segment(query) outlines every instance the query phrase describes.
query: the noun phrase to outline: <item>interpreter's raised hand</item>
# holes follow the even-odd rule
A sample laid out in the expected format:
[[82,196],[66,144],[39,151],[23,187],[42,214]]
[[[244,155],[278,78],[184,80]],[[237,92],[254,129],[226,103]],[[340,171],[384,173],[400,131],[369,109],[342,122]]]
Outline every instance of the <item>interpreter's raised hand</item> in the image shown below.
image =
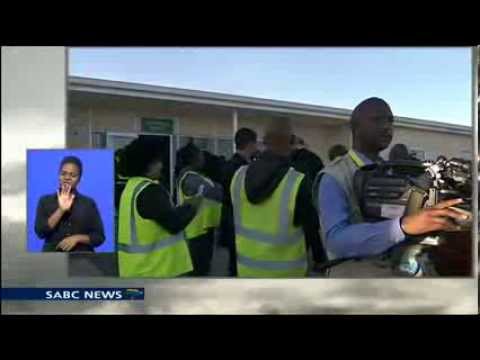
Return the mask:
[[71,191],[71,186],[67,184],[66,185],[62,185],[61,190],[57,190],[57,194],[58,204],[59,208],[64,212],[68,211],[70,210],[72,205],[75,198],[75,196]]
[[440,202],[434,207],[421,210],[420,212],[414,215],[405,216],[401,222],[401,226],[405,234],[415,236],[437,231],[455,231],[460,229],[460,225],[456,224],[455,220],[460,221],[464,221],[468,219],[468,216],[463,212],[461,212],[452,207],[463,202],[463,199],[453,199]]

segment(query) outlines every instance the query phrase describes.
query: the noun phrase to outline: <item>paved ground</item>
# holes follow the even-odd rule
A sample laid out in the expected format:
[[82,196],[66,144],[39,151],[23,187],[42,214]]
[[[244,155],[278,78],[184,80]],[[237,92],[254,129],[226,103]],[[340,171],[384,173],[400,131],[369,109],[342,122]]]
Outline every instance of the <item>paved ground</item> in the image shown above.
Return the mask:
[[211,267],[210,276],[215,277],[224,277],[228,276],[228,268],[229,256],[227,248],[216,246],[214,252]]
[[[229,255],[227,249],[216,245],[214,252],[211,268],[210,277],[224,277],[228,276],[228,267]],[[324,277],[320,274],[309,271],[309,277],[317,278],[318,277]],[[311,265],[311,253],[309,253],[309,262]]]
[[[117,277],[117,264],[116,255],[111,253],[85,254],[77,254],[71,253],[68,258],[68,275],[74,277],[106,277]],[[229,256],[228,249],[217,245],[214,250],[211,267],[211,271],[209,277],[220,278],[228,277],[228,266]],[[308,277],[323,277],[319,274],[310,272]]]

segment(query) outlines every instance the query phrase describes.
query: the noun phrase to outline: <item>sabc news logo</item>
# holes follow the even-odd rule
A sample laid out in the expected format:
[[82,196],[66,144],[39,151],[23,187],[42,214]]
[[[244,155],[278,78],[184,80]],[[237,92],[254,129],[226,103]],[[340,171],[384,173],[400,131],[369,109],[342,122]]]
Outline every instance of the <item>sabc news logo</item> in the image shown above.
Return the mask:
[[143,299],[144,297],[144,291],[143,289],[129,288],[125,290],[124,291],[124,295],[125,299]]
[[2,288],[2,300],[32,300],[55,301],[111,301],[134,300],[144,300],[144,288]]

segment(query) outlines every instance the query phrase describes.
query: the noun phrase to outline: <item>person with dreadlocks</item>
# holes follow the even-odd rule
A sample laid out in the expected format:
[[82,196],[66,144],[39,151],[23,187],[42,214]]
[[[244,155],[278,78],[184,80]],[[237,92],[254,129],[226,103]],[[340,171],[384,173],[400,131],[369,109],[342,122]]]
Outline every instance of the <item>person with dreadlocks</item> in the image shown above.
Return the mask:
[[173,205],[167,190],[161,183],[162,170],[165,156],[167,149],[163,149],[154,139],[140,136],[126,147],[121,154],[120,165],[129,179],[120,197],[119,214],[118,247],[118,264],[120,277],[170,278],[189,274],[193,268],[191,259],[184,234],[184,230],[194,218],[201,203],[201,197],[195,195],[178,208]]

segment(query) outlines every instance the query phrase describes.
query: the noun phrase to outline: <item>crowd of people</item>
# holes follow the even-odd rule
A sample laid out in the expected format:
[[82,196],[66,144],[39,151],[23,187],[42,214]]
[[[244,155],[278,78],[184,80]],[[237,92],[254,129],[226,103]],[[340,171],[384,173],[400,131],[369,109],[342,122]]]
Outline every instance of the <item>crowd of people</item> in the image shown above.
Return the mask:
[[[342,264],[328,269],[328,276],[352,277],[389,275],[388,250],[407,243],[413,237],[434,231],[451,230],[456,227],[455,222],[464,216],[452,207],[462,200],[456,199],[439,203],[435,208],[425,209],[416,214],[370,223],[363,218],[357,197],[353,190],[353,176],[358,169],[366,165],[384,161],[379,154],[390,145],[393,138],[393,115],[389,105],[380,98],[370,98],[361,102],[352,112],[351,119],[353,146],[349,149],[339,143],[328,150],[328,162],[327,166],[295,132],[288,117],[275,117],[266,124],[261,145],[256,131],[246,128],[239,129],[235,135],[235,154],[228,160],[200,150],[192,141],[178,151],[175,181],[176,205],[160,181],[162,174],[162,149],[147,139],[138,138],[122,150],[122,159],[132,159],[122,167],[128,180],[119,200],[118,256],[120,277],[155,277],[204,276],[209,275],[216,242],[227,249],[229,254],[228,275],[234,277],[252,277],[275,278],[305,277],[312,273],[327,274],[325,264],[342,258]],[[405,145],[398,144],[390,151],[390,160],[413,160]],[[425,264],[417,263],[413,274],[425,273]]]

